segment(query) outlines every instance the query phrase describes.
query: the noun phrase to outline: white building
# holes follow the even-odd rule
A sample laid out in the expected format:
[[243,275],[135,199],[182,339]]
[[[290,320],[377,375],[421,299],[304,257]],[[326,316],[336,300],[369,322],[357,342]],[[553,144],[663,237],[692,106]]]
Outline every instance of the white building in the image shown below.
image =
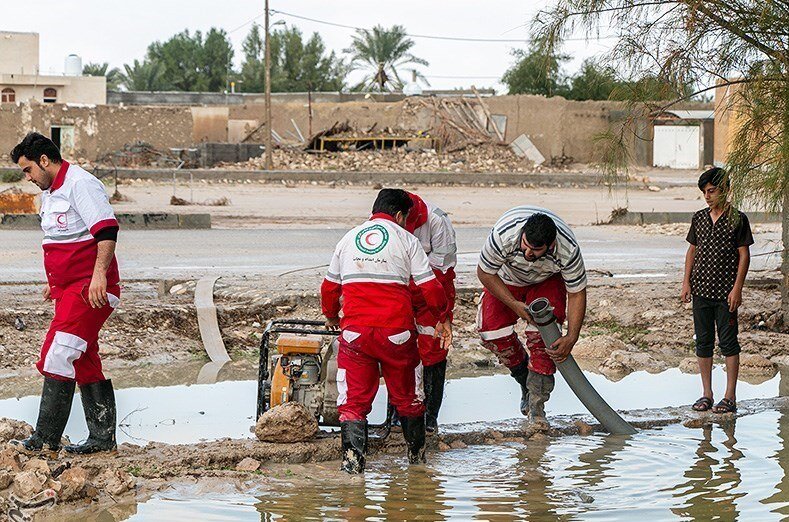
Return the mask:
[[0,31],[0,103],[17,103],[35,100],[44,103],[55,103],[106,104],[106,77],[82,76],[81,61],[76,55],[69,55],[66,59],[66,75],[43,75],[39,73],[39,35],[35,33],[25,33]]

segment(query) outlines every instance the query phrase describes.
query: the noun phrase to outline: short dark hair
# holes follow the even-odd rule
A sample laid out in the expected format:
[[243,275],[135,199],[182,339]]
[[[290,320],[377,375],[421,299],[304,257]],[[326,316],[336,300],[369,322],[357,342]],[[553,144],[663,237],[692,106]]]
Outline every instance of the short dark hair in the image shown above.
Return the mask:
[[698,182],[698,186],[700,190],[704,191],[704,187],[708,184],[712,184],[714,186],[726,190],[728,183],[725,170],[718,167],[712,167],[700,175]]
[[525,235],[526,240],[532,247],[539,248],[550,245],[556,240],[557,230],[554,220],[544,213],[535,213],[528,218],[522,230],[522,234]]
[[372,214],[380,213],[384,213],[394,217],[400,211],[405,217],[413,206],[413,202],[406,190],[398,189],[385,188],[380,190],[376,199],[373,205]]
[[52,161],[56,163],[62,162],[62,157],[58,148],[52,140],[41,134],[36,132],[29,132],[19,144],[15,146],[11,153],[11,158],[13,162],[18,164],[20,158],[24,156],[29,160],[39,164],[41,156],[45,155]]

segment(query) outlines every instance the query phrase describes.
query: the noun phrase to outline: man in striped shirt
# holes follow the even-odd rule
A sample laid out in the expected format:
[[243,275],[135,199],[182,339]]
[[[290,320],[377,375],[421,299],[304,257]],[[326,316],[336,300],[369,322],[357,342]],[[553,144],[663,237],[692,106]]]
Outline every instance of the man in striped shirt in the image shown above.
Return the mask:
[[[478,309],[478,328],[485,347],[495,353],[522,388],[521,411],[533,422],[546,423],[544,406],[554,387],[555,363],[564,361],[577,341],[586,311],[586,291],[587,279],[583,259],[575,236],[564,221],[548,210],[531,206],[521,206],[509,210],[497,221],[481,252],[476,274],[485,288]],[[567,333],[550,347],[546,347],[527,310],[528,304],[541,297],[547,298],[553,307],[559,324],[568,319]],[[527,353],[514,330],[519,318],[529,322],[526,332]]]

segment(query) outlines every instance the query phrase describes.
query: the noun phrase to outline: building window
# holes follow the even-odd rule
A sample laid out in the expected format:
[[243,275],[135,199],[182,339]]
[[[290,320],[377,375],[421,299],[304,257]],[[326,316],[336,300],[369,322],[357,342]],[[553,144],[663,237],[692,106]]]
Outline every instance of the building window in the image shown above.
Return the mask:
[[43,99],[44,103],[55,103],[57,100],[57,90],[53,88],[44,88]]
[[0,93],[0,103],[15,103],[15,90],[11,88],[4,88]]

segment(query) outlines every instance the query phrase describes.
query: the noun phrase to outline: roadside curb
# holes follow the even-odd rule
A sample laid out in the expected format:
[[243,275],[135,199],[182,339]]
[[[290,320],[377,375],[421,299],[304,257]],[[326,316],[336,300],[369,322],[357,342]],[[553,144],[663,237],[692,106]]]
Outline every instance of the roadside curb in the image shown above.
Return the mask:
[[[693,216],[694,212],[630,212],[628,211],[612,217],[611,220],[605,223],[611,225],[634,225],[690,223]],[[783,216],[779,213],[755,212],[747,212],[749,222],[754,223],[781,223]]]
[[[142,214],[115,214],[122,230],[160,230],[183,229],[211,229],[211,214],[180,214],[158,213],[146,213]],[[40,216],[36,214],[0,214],[0,230],[31,230],[40,229]]]

